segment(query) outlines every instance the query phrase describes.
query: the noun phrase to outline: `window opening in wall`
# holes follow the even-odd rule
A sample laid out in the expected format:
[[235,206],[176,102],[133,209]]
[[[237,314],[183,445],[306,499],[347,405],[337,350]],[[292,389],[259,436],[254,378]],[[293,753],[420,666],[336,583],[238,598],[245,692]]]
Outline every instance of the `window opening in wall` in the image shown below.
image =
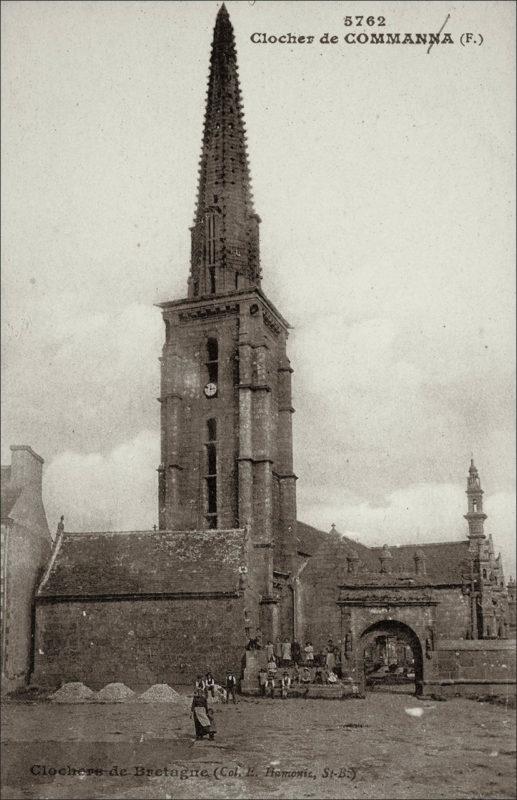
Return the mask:
[[218,378],[218,343],[216,339],[210,338],[207,342],[207,360],[206,364],[208,373],[208,381],[217,384]]
[[215,419],[212,418],[207,420],[207,429],[208,441],[211,442],[216,441],[217,437],[217,424]]
[[207,216],[206,233],[206,246],[207,260],[209,268],[210,293],[214,294],[216,292],[215,275],[216,247],[216,240],[215,236],[216,226],[215,214],[210,214]]
[[214,418],[207,420],[207,428],[206,432],[208,440],[205,445],[206,453],[206,474],[205,478],[206,484],[206,519],[209,528],[213,529],[217,528],[217,447],[216,443],[217,431],[217,424]]
[[197,281],[194,282],[194,287],[193,292],[194,290],[194,296],[198,296],[199,292],[199,282]]
[[214,443],[210,443],[206,445],[207,451],[207,466],[209,475],[216,475],[216,447]]

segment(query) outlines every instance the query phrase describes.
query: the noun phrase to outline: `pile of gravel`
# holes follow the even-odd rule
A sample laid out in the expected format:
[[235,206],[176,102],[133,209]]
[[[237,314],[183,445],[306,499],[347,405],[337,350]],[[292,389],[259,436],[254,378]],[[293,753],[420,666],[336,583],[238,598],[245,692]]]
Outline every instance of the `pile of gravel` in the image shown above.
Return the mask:
[[168,703],[185,704],[189,702],[186,697],[178,693],[167,684],[155,684],[148,689],[148,690],[138,697],[138,701],[149,703]]
[[135,692],[122,683],[109,683],[96,693],[95,698],[96,702],[112,703],[121,702],[126,702],[132,700],[135,696]]
[[49,699],[53,702],[62,703],[82,703],[89,702],[95,698],[95,693],[88,687],[81,682],[73,682],[65,684],[58,690],[51,695]]

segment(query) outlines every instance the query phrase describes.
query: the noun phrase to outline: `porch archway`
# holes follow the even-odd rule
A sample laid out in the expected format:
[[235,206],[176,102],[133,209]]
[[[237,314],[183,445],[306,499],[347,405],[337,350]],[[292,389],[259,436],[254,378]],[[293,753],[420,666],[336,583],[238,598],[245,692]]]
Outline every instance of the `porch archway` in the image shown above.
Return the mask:
[[364,684],[366,690],[366,677],[367,659],[372,648],[378,640],[383,638],[400,643],[402,647],[409,648],[412,654],[414,674],[415,695],[421,695],[423,690],[423,654],[422,647],[419,637],[411,627],[404,623],[393,620],[381,620],[367,627],[360,636],[359,653],[359,663]]

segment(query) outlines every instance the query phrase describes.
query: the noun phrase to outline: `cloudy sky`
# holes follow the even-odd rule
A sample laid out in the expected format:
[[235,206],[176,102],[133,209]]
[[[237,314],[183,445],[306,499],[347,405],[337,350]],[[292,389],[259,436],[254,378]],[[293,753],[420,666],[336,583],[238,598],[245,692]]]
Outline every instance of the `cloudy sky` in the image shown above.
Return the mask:
[[[487,527],[504,553],[507,574],[515,574],[514,349],[514,5],[509,3],[394,3],[367,7],[386,16],[386,32],[436,32],[445,20],[455,44],[434,47],[343,44],[345,14],[364,14],[363,3],[227,2],[236,33],[256,207],[262,218],[261,241],[265,291],[293,325],[289,351],[294,368],[295,442],[299,518],[327,530],[331,524],[366,543],[454,540],[466,535],[464,483],[472,451],[486,492]],[[210,42],[217,4],[209,2],[65,2],[3,2],[3,463],[9,463],[9,444],[28,443],[45,458],[45,502],[52,529],[63,512],[69,529],[149,528],[157,521],[155,472],[159,459],[158,387],[162,324],[155,302],[185,295]],[[313,45],[252,44],[252,33],[316,35]],[[462,32],[482,33],[483,46],[460,47]],[[340,36],[338,45],[322,45],[316,40],[326,32]]]

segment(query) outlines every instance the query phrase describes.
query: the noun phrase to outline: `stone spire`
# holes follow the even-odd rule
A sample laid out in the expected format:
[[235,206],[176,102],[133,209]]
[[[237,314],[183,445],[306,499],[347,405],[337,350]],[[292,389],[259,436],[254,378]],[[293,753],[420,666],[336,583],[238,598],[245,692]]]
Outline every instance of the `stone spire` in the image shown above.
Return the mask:
[[479,475],[472,458],[467,479],[467,488],[466,492],[468,500],[468,513],[463,517],[467,520],[469,527],[469,539],[474,540],[485,539],[484,526],[484,522],[488,516],[483,511],[483,491],[481,488]]
[[234,35],[228,12],[223,4],[218,13],[215,25],[212,45],[195,217],[191,232],[191,265],[189,281],[189,298],[227,293],[260,285],[259,242],[259,218],[253,207],[243,114]]

